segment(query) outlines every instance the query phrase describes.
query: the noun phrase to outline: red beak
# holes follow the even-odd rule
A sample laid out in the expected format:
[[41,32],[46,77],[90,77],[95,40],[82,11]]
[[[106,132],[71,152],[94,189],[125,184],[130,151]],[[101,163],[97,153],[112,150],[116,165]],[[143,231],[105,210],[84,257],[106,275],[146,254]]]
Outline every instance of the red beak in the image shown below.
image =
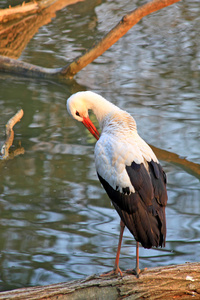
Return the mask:
[[84,125],[97,140],[99,139],[100,135],[98,131],[92,122],[89,118],[89,115],[87,118],[83,117],[83,121],[82,122]]

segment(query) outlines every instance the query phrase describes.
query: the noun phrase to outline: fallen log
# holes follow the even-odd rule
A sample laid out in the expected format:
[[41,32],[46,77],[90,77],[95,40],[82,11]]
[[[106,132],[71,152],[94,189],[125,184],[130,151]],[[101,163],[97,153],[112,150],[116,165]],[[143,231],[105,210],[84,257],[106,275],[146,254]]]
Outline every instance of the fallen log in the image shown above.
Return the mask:
[[185,263],[187,264],[169,266],[165,267],[151,268],[142,273],[138,280],[134,275],[130,275],[125,272],[123,277],[110,277],[106,278],[95,275],[90,276],[85,279],[81,280],[64,283],[54,284],[46,286],[23,288],[0,293],[0,300],[10,299],[11,300],[37,300],[46,299],[53,300],[57,299],[62,300],[78,300],[83,299],[92,300],[96,299],[101,300],[132,299],[175,299],[173,298],[182,299],[200,299],[200,263]]

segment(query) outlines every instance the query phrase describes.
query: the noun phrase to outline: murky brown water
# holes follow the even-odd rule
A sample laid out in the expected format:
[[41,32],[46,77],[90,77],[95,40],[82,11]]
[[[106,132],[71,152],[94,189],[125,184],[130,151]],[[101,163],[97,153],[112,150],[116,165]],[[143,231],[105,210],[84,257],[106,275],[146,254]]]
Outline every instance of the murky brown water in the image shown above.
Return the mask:
[[[145,18],[109,50],[79,73],[71,83],[46,81],[0,74],[0,140],[2,146],[4,139],[4,126],[8,120],[18,109],[23,108],[24,116],[21,122],[15,126],[15,149],[20,141],[25,150],[25,154],[6,161],[0,161],[0,290],[12,289],[17,287],[42,285],[81,278],[90,274],[104,272],[112,268],[117,247],[119,227],[119,217],[112,207],[96,176],[93,155],[95,140],[89,135],[84,127],[70,118],[67,113],[65,103],[70,94],[80,90],[94,90],[132,114],[136,119],[140,135],[149,143],[154,146],[166,152],[161,164],[167,173],[169,201],[167,208],[167,241],[165,249],[140,249],[141,267],[149,267],[198,261],[200,256],[200,166],[200,30],[200,10],[199,1],[187,1],[187,3],[181,2]],[[63,66],[69,60],[75,57],[114,26],[127,11],[134,9],[138,2],[129,1],[96,1],[90,0],[67,7],[58,12],[52,22],[40,28],[23,51],[20,59],[40,66],[51,67]],[[135,242],[129,232],[125,230],[120,262],[122,270],[135,265]]]

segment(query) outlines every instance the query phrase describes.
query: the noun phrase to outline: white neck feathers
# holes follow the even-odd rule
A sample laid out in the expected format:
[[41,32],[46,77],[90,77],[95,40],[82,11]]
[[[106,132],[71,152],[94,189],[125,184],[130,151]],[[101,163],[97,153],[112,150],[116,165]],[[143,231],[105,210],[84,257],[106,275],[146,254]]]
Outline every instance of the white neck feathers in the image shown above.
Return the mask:
[[87,108],[92,110],[96,116],[100,126],[101,130],[108,126],[111,127],[121,128],[129,130],[133,130],[137,131],[136,126],[135,120],[131,117],[131,115],[124,111],[119,108],[101,96],[93,92],[89,91],[85,92],[81,92],[87,107]]

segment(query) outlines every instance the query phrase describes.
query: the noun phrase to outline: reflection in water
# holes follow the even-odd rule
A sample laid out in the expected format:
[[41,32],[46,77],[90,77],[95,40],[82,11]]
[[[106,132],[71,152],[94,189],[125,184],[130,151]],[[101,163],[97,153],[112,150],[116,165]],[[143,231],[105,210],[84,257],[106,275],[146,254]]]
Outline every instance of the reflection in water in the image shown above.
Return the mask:
[[[167,241],[165,249],[140,249],[141,266],[149,267],[198,261],[200,245],[200,187],[197,173],[188,172],[187,166],[181,163],[184,159],[198,167],[200,163],[199,148],[200,119],[198,63],[198,50],[196,46],[199,39],[199,6],[192,0],[166,9],[143,20],[122,39],[101,57],[77,75],[76,79],[69,85],[6,76],[2,76],[0,83],[0,102],[2,111],[0,121],[0,142],[4,141],[4,127],[7,121],[18,109],[23,108],[24,112],[23,122],[16,125],[14,147],[21,141],[26,153],[0,165],[0,238],[0,290],[18,287],[47,284],[81,278],[85,276],[110,270],[113,266],[117,246],[119,227],[119,219],[99,183],[95,173],[93,153],[95,139],[89,135],[84,127],[70,118],[67,113],[65,103],[70,94],[79,90],[92,89],[131,113],[136,119],[140,135],[152,145],[163,150],[162,165],[167,173],[169,199],[167,209]],[[105,16],[111,20],[124,14],[124,10],[132,8],[132,1],[126,1],[126,5],[119,2],[105,2],[89,11],[82,15],[72,6],[68,14],[68,7],[58,13],[58,17],[50,24],[41,28],[24,51],[22,59],[41,66],[45,60],[49,64],[59,65],[64,60],[70,58],[107,30],[104,20]],[[126,229],[121,252],[120,265],[122,270],[135,265],[135,241]],[[91,27],[91,22],[95,16],[97,20],[95,27]],[[169,158],[173,152],[175,157]]]
[[[18,12],[14,13],[15,10],[12,7],[13,12],[13,16],[9,22],[7,20],[9,16],[7,14],[6,20],[3,20],[0,25],[0,55],[7,56],[11,58],[18,58],[28,43],[32,38],[38,30],[38,29],[46,24],[50,23],[55,16],[56,11],[58,11],[69,5],[73,4],[81,0],[56,0],[49,4],[45,4],[38,6],[37,3],[28,3],[23,5],[28,7],[30,4],[30,11],[28,10],[20,15],[20,11],[18,8]],[[16,6],[16,3],[13,4]]]

